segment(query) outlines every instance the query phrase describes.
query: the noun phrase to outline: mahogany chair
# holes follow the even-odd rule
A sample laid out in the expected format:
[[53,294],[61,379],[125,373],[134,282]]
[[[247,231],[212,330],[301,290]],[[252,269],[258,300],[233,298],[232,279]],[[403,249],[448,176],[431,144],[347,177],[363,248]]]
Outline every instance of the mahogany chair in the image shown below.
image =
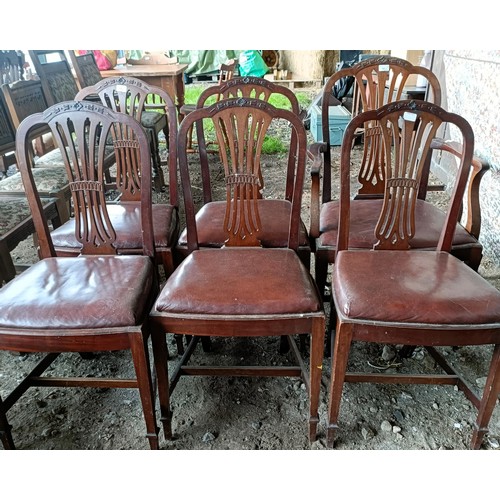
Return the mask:
[[[388,103],[400,100],[408,80],[412,76],[423,76],[427,81],[428,93],[427,100],[440,106],[441,100],[441,87],[436,75],[426,68],[413,65],[405,60],[390,56],[377,56],[360,62],[351,67],[340,70],[328,79],[323,89],[321,106],[322,132],[323,142],[314,146],[315,152],[323,151],[323,165],[319,164],[311,172],[311,212],[309,233],[315,254],[315,277],[321,291],[325,290],[327,277],[328,265],[333,263],[335,252],[336,231],[335,227],[338,213],[338,200],[332,200],[332,167],[329,122],[329,107],[342,104],[331,93],[336,83],[347,77],[354,79],[353,93],[352,118],[360,112],[375,109]],[[358,173],[359,188],[355,196],[356,199],[382,198],[384,187],[384,151],[379,127],[372,123],[367,123],[356,132],[363,136],[363,154]],[[366,214],[370,215],[373,211],[369,208],[359,213],[359,224],[371,228],[371,221],[365,221]],[[419,197],[424,200],[426,196],[428,172],[427,167]],[[357,206],[357,201],[353,206],[354,211]]]
[[[147,345],[149,334],[147,320],[149,311],[158,293],[158,281],[154,258],[150,156],[148,140],[141,126],[134,118],[92,103],[70,101],[50,107],[42,114],[32,115],[23,121],[17,132],[17,155],[39,242],[40,260],[1,289],[0,349],[21,352],[43,352],[48,353],[0,404],[0,434],[4,447],[13,448],[12,433],[6,419],[7,412],[29,388],[34,386],[135,388],[139,390],[150,448],[158,449],[158,429],[156,423],[153,387]],[[70,258],[57,257],[33,177],[29,157],[30,129],[43,122],[49,125],[60,148],[69,148],[65,159],[77,222],[75,236],[82,245],[81,255]],[[106,140],[110,135],[120,154],[136,156],[137,160],[136,171],[140,178],[142,198],[140,204],[143,245],[141,255],[118,255],[115,232],[104,197],[104,161],[106,154]],[[135,370],[135,378],[47,377],[43,375],[57,357],[69,352],[89,353],[118,351],[130,350]]]
[[[179,166],[186,215],[188,254],[165,284],[150,314],[154,355],[163,428],[166,438],[172,437],[169,397],[181,375],[282,376],[301,376],[310,393],[309,436],[312,442],[316,437],[325,321],[321,298],[311,275],[298,256],[301,201],[306,161],[306,134],[301,120],[289,111],[279,110],[261,100],[241,98],[221,101],[211,106],[193,111],[182,122],[179,131]],[[203,118],[212,121],[219,141],[227,139],[226,148],[221,149],[224,166],[224,180],[227,192],[225,217],[220,222],[225,238],[223,248],[202,248],[198,240],[203,229],[196,218],[188,161],[188,137],[192,125]],[[267,129],[271,122],[280,119],[288,122],[295,131],[298,141],[286,247],[266,249],[261,240],[266,225],[273,222],[263,216],[259,202],[260,152]],[[187,365],[188,361],[199,339],[211,336],[230,337],[282,336],[287,334],[293,353],[297,356],[298,366],[234,366],[216,367]],[[188,336],[191,340],[169,383],[167,369],[166,333]],[[306,333],[311,336],[310,367],[308,374],[292,336]]]
[[[165,183],[159,149],[159,139],[158,134],[163,131],[169,151],[169,157],[167,162],[170,175],[175,161],[175,146],[170,135],[170,130],[177,125],[176,109],[170,96],[162,89],[148,84],[134,77],[125,77],[121,76],[102,79],[94,85],[85,87],[76,94],[75,100],[88,100],[98,96],[102,104],[121,112],[129,114],[137,119],[147,131],[150,139],[150,146],[153,169],[153,184],[155,189],[159,191],[165,189]],[[172,189],[172,178],[169,178],[169,188]]]
[[[36,72],[41,82],[47,103],[50,106],[63,101],[73,100],[78,92],[78,87],[65,53],[64,50],[28,50],[29,54],[34,66]],[[47,56],[55,54],[55,61],[47,61]]]
[[[265,177],[259,168],[259,188],[257,192],[260,216],[264,221],[260,241],[264,247],[286,247],[288,243],[288,222],[292,205],[293,190],[296,181],[295,177],[297,142],[296,131],[292,129],[289,139],[287,165],[284,169],[283,182],[283,195],[270,197],[265,192]],[[199,163],[202,182],[203,205],[196,215],[198,227],[198,242],[201,247],[223,247],[226,236],[221,223],[224,217],[227,201],[215,198],[210,176],[211,165],[206,150],[205,130],[201,121],[197,123],[197,137],[199,148]],[[279,95],[288,101],[291,112],[300,117],[300,107],[295,95],[290,89],[257,77],[245,77],[243,78],[234,78],[219,86],[210,86],[200,96],[196,105],[198,109],[205,107],[210,100],[220,102],[227,99],[242,98],[246,99],[251,98],[267,102],[271,96]],[[299,222],[299,254],[305,265],[309,268],[311,251],[307,229],[301,218]],[[187,231],[183,230],[176,249],[181,258],[188,254]],[[226,148],[228,139],[226,132],[221,128],[221,137],[216,140]]]
[[[453,238],[473,155],[474,139],[472,129],[465,119],[424,101],[399,101],[359,115],[348,125],[341,155],[341,186],[338,242],[332,281],[333,313],[338,316],[332,361],[327,439],[328,445],[332,447],[339,422],[339,413],[344,382],[457,385],[479,411],[471,444],[471,448],[479,448],[500,390],[500,292],[468,266],[451,254]],[[385,152],[385,190],[383,204],[374,232],[376,242],[371,249],[351,248],[350,213],[353,203],[350,199],[350,181],[351,143],[357,127],[374,120],[379,123]],[[453,193],[437,246],[434,250],[410,250],[412,238],[417,235],[422,220],[415,216],[418,209],[418,189],[425,166],[425,158],[439,127],[450,123],[460,136],[463,147]],[[353,373],[347,371],[349,352],[354,341],[423,346],[444,371],[445,375]],[[458,374],[439,351],[440,346],[482,345],[495,344],[483,397],[477,396],[465,379]]]
[[[169,203],[153,203],[153,214],[154,236],[157,263],[163,266],[166,276],[172,273],[175,266],[173,252],[179,233],[178,201],[177,196],[176,139],[177,135],[176,114],[174,104],[166,92],[158,88],[153,88],[135,79],[118,79],[110,78],[104,80],[94,87],[86,88],[77,95],[76,100],[87,103],[84,98],[95,89],[106,106],[124,114],[132,114],[136,119],[140,119],[140,111],[148,94],[156,91],[164,100],[165,115],[157,115],[169,118],[170,145],[168,157],[169,167]],[[123,155],[116,153],[117,180],[115,188],[119,193],[119,202],[109,202],[107,208],[116,231],[116,247],[119,253],[128,254],[140,253],[142,246],[140,207],[142,191],[135,158]],[[81,244],[75,236],[76,219],[71,219],[52,233],[55,251],[60,256],[71,256],[81,252]]]

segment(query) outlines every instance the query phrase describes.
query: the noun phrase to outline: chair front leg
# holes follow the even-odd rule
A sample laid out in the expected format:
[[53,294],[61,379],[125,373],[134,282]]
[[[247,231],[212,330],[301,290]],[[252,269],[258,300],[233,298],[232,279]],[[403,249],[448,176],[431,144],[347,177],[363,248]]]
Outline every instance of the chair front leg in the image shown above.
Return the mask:
[[317,437],[317,428],[319,420],[318,412],[320,395],[322,369],[324,346],[325,322],[324,317],[312,319],[311,345],[310,358],[310,379],[309,388],[310,392],[309,397],[310,412],[309,421],[309,437],[310,443],[314,442]]
[[160,418],[163,428],[165,439],[172,440],[172,431],[171,422],[172,414],[170,410],[169,394],[168,365],[168,351],[166,341],[166,334],[161,331],[154,331],[152,334],[152,340],[154,364],[157,378],[158,390],[158,394],[160,405]]
[[129,334],[130,344],[141,402],[146,425],[147,436],[150,444],[150,448],[155,450],[159,449],[158,432],[158,428],[156,422],[153,385],[152,381],[150,365],[147,349],[146,341],[143,335],[135,334]]
[[329,401],[327,436],[327,447],[333,448],[335,435],[338,428],[338,418],[344,381],[346,372],[350,348],[352,341],[352,325],[348,324],[344,324],[339,320],[337,324],[332,362],[331,377]]

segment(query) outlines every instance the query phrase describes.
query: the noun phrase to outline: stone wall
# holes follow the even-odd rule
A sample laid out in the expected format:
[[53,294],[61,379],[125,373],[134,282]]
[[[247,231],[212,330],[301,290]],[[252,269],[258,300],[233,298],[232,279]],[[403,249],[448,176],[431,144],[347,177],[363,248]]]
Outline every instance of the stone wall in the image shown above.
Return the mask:
[[[485,251],[496,263],[500,264],[500,50],[444,50],[434,52],[432,69],[438,76],[443,88],[443,99],[442,106],[447,110],[464,116],[472,126],[475,136],[475,154],[490,163],[490,171],[484,175],[481,186],[482,228],[480,238]],[[437,162],[432,170],[449,186],[449,180],[453,173],[453,165],[444,165]],[[446,134],[453,139],[457,139],[452,129]]]

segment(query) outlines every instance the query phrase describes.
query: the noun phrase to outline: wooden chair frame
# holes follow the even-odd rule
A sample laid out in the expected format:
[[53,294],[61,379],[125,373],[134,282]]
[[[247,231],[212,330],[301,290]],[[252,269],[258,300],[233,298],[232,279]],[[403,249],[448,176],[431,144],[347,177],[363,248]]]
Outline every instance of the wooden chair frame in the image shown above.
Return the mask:
[[[47,352],[46,356],[38,364],[0,404],[0,435],[4,447],[13,448],[12,434],[6,419],[6,413],[31,386],[139,388],[149,442],[152,449],[159,447],[154,405],[153,384],[149,363],[147,345],[148,338],[147,313],[158,292],[158,279],[152,262],[154,258],[150,161],[148,140],[141,126],[134,118],[95,104],[70,101],[51,107],[42,114],[35,114],[23,121],[19,129],[16,151],[40,245],[40,260],[27,273],[35,277],[49,273],[56,284],[59,278],[64,282],[71,278],[71,271],[77,270],[74,286],[85,288],[80,272],[91,272],[95,282],[109,283],[110,266],[120,266],[123,271],[132,264],[138,274],[128,278],[116,276],[116,286],[118,294],[122,278],[128,282],[127,294],[131,291],[144,302],[143,317],[105,319],[115,311],[108,307],[91,310],[79,319],[65,317],[64,297],[55,315],[61,314],[54,322],[51,317],[41,320],[51,322],[43,327],[38,318],[33,318],[26,325],[25,313],[16,298],[24,279],[32,279],[23,274],[0,290],[0,302],[10,300],[16,303],[0,321],[0,349],[24,352]],[[68,177],[71,181],[74,205],[80,222],[78,236],[83,245],[82,255],[73,259],[56,257],[49,229],[33,179],[29,158],[29,130],[42,122],[48,123],[62,150],[67,145],[70,151],[65,158]],[[144,256],[118,256],[113,245],[114,232],[107,216],[103,200],[105,140],[109,132],[118,143],[117,147],[137,156],[142,187],[141,210]],[[131,351],[136,373],[136,379],[77,377],[47,377],[42,375],[61,353],[70,352],[88,353],[99,351],[112,351],[124,349]],[[31,291],[42,305],[45,290],[36,279],[31,282]],[[82,298],[81,309],[88,307],[86,298]],[[19,309],[19,321],[15,321],[15,312]],[[94,152],[97,144],[98,156],[94,159]],[[90,326],[93,317],[96,322],[94,327]],[[132,306],[126,302],[125,309]],[[114,323],[124,321],[123,325]],[[114,303],[118,308],[119,300]]]
[[[479,411],[471,443],[471,448],[479,448],[500,389],[500,293],[451,254],[453,235],[459,215],[473,156],[474,138],[471,127],[464,118],[422,101],[400,101],[358,115],[348,125],[341,155],[341,202],[337,251],[334,268],[332,313],[337,318],[332,367],[327,438],[328,446],[332,446],[337,428],[343,382],[457,385]],[[386,154],[386,188],[383,207],[375,231],[377,242],[372,249],[349,249],[351,143],[356,129],[367,121],[378,120],[387,152],[401,117],[404,123],[400,139],[395,140],[396,154]],[[463,146],[454,191],[436,251],[408,251],[411,238],[415,231],[414,207],[425,162],[413,154],[421,144],[422,159],[432,143],[436,129],[444,122],[454,123],[463,136]],[[346,372],[351,343],[355,341],[375,342],[384,344],[422,345],[444,371],[445,375],[412,375]],[[479,397],[461,375],[445,360],[435,347],[496,344],[483,397]],[[465,281],[469,284],[472,303],[476,297],[486,297],[488,312],[469,310],[466,302],[456,302],[468,293],[457,292]],[[353,283],[359,283],[363,260],[370,271],[363,275],[364,291],[353,290]],[[421,278],[414,269],[436,269],[435,281],[427,276]],[[364,298],[375,285],[379,293],[370,297],[375,303],[370,308]],[[396,297],[408,304],[408,313],[394,303]],[[422,302],[433,300],[433,286],[440,302],[431,306]],[[468,319],[455,318],[464,311]],[[393,267],[402,262],[403,268]],[[388,132],[389,123],[393,133]]]
[[[187,282],[179,281],[179,276],[196,274],[198,283],[207,283],[208,278],[192,272],[192,265],[196,266],[200,259],[207,262],[207,272],[217,274],[220,266],[231,274],[230,278],[257,284],[261,279],[271,283],[280,271],[275,267],[266,270],[266,275],[260,276],[257,269],[249,268],[247,258],[264,263],[269,258],[289,258],[292,268],[306,270],[298,255],[298,232],[304,171],[306,158],[306,137],[302,122],[294,113],[277,109],[258,99],[226,99],[209,107],[195,110],[185,117],[180,127],[178,145],[180,172],[188,232],[188,249],[189,253],[166,283],[156,304],[150,314],[155,365],[157,374],[161,416],[165,436],[170,439],[172,434],[169,398],[181,375],[260,376],[298,376],[303,378],[310,394],[309,437],[312,442],[316,439],[324,331],[324,314],[316,287],[311,278],[306,287],[314,298],[317,311],[305,306],[295,312],[265,313],[249,310],[244,298],[240,309],[238,299],[230,300],[227,308],[218,309],[218,301],[198,288],[191,291]],[[293,189],[288,248],[261,248],[259,241],[260,221],[257,202],[258,158],[259,145],[269,121],[282,118],[287,120],[296,131],[298,141],[296,169],[297,173]],[[197,230],[187,157],[189,132],[193,124],[204,119],[213,119],[218,139],[224,143],[224,133],[228,134],[227,143],[228,151],[222,147],[227,185],[227,207],[225,223],[228,238],[223,249],[203,249],[198,245]],[[287,336],[292,346],[293,354],[300,355],[293,342],[292,335],[307,332],[312,336],[309,374],[301,360],[297,366],[280,367],[230,366],[222,367],[191,366],[186,363],[200,337],[219,336],[226,337]],[[181,359],[169,383],[166,363],[168,356],[165,333],[194,337]],[[179,289],[186,293],[185,304],[195,304],[200,300],[214,301],[209,313],[198,312],[186,306],[183,313],[171,309],[175,301],[170,301],[167,296]],[[255,150],[251,143],[244,154],[241,145],[242,136],[255,134]],[[291,288],[283,298],[284,304],[304,290]],[[225,277],[221,275],[214,283],[219,288]],[[245,133],[242,123],[247,123],[251,131]],[[232,297],[232,289],[226,292]]]

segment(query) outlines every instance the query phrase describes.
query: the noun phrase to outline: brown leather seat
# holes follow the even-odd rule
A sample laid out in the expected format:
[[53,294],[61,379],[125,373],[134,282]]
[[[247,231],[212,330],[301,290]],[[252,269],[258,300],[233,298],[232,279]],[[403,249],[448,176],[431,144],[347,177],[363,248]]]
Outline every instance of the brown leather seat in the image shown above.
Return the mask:
[[[159,297],[155,305],[155,312],[223,315],[254,315],[311,313],[321,311],[321,306],[312,277],[306,269],[297,259],[297,254],[289,248],[267,249],[248,247],[249,248],[213,249],[206,249],[192,253],[183,261],[181,269],[172,275],[165,290]],[[241,280],[242,269],[251,269],[256,270],[245,280]],[[283,290],[293,290],[295,293],[283,293]],[[225,277],[221,286],[221,276]]]
[[[339,252],[332,278],[335,295],[336,306],[343,315],[353,321],[381,321],[385,323],[419,323],[429,325],[479,325],[498,322],[500,315],[499,291],[466,265],[447,252],[424,252],[388,251],[360,252],[353,250]],[[429,340],[432,344],[433,333],[429,333]]]
[[[352,204],[350,230],[350,244],[352,248],[360,248],[369,249],[377,242],[373,232],[376,225],[383,203],[383,199],[361,199]],[[436,247],[445,219],[446,213],[431,203],[418,199],[416,201],[415,216],[418,221],[415,234],[410,241],[411,248],[418,249],[432,249]],[[320,233],[319,241],[322,247],[336,247],[338,233],[339,201],[332,201],[322,206],[320,218]],[[453,239],[453,247],[476,247],[482,252],[482,246],[462,225],[458,224]]]
[[[116,233],[115,247],[121,253],[132,253],[142,249],[141,222],[140,206],[134,202],[123,202],[118,204],[108,204],[108,213]],[[155,248],[157,252],[168,251],[175,243],[178,230],[178,214],[173,206],[165,204],[153,204],[152,210]],[[55,249],[58,255],[79,253],[82,246],[75,237],[75,219],[71,220],[51,232]]]
[[[259,238],[264,247],[286,247],[288,239],[288,227],[283,225],[283,221],[289,220],[291,213],[291,203],[286,200],[264,199],[258,200],[259,212],[262,222],[262,231]],[[201,247],[220,247],[227,237],[223,225],[226,207],[226,201],[215,201],[203,206],[197,214],[198,232],[198,240]],[[308,241],[307,230],[304,223],[300,220],[300,225],[299,242],[300,246],[308,246]],[[187,250],[187,232],[185,228],[179,238],[177,251]]]
[[[152,260],[145,256],[132,255],[117,259],[111,256],[89,256],[83,259],[48,258],[38,262],[22,273],[1,290],[2,314],[0,318],[0,328],[46,329],[55,336],[60,335],[57,331],[69,328],[93,329],[136,326],[142,323],[149,308],[148,299],[151,295],[154,282],[154,274]],[[121,283],[119,294],[116,289],[116,279],[119,275]],[[143,287],[126,286],[140,281]],[[26,314],[21,315],[20,310]]]

